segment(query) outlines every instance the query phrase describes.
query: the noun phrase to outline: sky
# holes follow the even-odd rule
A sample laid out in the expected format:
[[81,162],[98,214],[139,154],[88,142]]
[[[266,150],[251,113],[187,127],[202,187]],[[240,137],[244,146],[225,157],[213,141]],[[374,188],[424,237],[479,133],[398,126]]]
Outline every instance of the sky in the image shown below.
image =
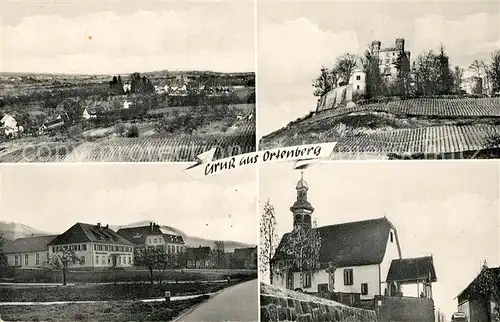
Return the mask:
[[192,236],[218,240],[230,240],[253,244],[257,243],[256,187],[255,168],[238,169],[229,174],[221,174],[195,180],[183,171],[189,164],[49,164],[0,166],[1,184],[1,215],[0,220],[25,224],[38,230],[53,233],[61,233],[77,222],[107,225],[124,225],[141,221],[151,221],[179,229]]
[[[345,222],[387,217],[397,229],[403,257],[433,256],[438,282],[433,285],[433,293],[436,306],[449,317],[457,310],[457,303],[454,299],[478,274],[485,259],[490,267],[500,266],[499,209],[499,165],[495,162],[371,162],[359,162],[335,162],[314,165],[304,171],[304,178],[309,185],[308,198],[315,210],[313,216],[317,221],[317,227]],[[259,207],[262,212],[265,201],[269,199],[275,209],[279,239],[286,232],[291,231],[293,223],[292,213],[288,210],[296,199],[295,185],[300,178],[300,171],[293,169],[293,165],[276,163],[261,166],[259,184]],[[405,286],[403,290],[406,294],[416,293],[416,286]]]
[[347,52],[361,55],[373,40],[382,41],[382,47],[393,46],[396,38],[405,38],[405,46],[411,53],[413,59],[426,50],[436,50],[443,45],[452,65],[458,65],[466,69],[474,59],[488,60],[494,50],[500,48],[500,4],[499,0],[459,2],[422,0],[417,2],[403,1],[387,1],[383,2],[355,1],[349,3],[328,1],[312,2],[277,2],[263,1],[258,4],[257,18],[258,22],[257,38],[258,60],[259,136],[266,135],[315,109],[317,100],[313,95],[312,81],[319,73],[322,66],[332,67],[337,57]]
[[161,70],[209,70],[223,72],[255,72],[255,7],[252,1],[224,2],[194,2],[88,1],[57,0],[53,1],[8,2],[1,0],[0,5],[0,17],[1,45],[0,72],[79,73],[102,74],[141,72]]

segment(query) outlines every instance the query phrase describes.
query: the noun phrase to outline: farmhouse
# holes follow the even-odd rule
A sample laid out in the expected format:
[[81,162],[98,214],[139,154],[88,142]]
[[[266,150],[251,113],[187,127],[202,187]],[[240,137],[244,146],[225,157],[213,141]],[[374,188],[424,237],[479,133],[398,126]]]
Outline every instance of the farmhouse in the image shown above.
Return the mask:
[[7,265],[17,267],[41,267],[47,264],[49,258],[48,245],[53,239],[57,237],[56,235],[49,235],[45,236],[37,236],[17,239],[6,243],[3,247],[3,252],[6,257]]
[[290,258],[290,249],[296,235],[288,232],[283,236],[271,262],[272,270],[272,284],[284,288],[303,291],[320,295],[326,293],[348,294],[358,296],[361,302],[372,306],[376,296],[402,296],[401,286],[405,284],[417,284],[418,290],[422,284],[422,297],[432,298],[431,282],[436,282],[436,277],[432,257],[412,259],[403,259],[397,231],[393,224],[386,218],[380,218],[313,228],[311,222],[311,218],[314,208],[307,199],[308,185],[301,177],[296,186],[297,198],[290,209],[293,215],[293,232],[300,231],[310,234],[314,232],[319,235],[321,244],[319,251],[319,259],[316,267],[306,270],[300,270],[295,265],[289,266],[285,271],[277,269]]
[[57,237],[48,244],[49,248],[49,257],[51,257],[56,253],[61,252],[67,249],[74,251],[75,255],[81,259],[81,263],[76,265],[80,267],[95,268],[118,267],[128,267],[133,266],[133,260],[134,248],[132,243],[116,233],[107,226],[103,226],[99,223],[94,225],[83,223],[76,223],[65,232]]
[[234,255],[233,253],[231,267],[236,268],[255,269],[257,266],[257,247],[251,247],[249,248],[234,249]]
[[11,115],[7,114],[3,116],[3,117],[0,121],[4,130],[5,135],[14,135],[18,133],[19,129],[17,123],[17,121]]
[[489,268],[485,266],[472,282],[457,296],[458,304],[458,312],[463,312],[467,317],[468,321],[490,322],[495,321],[494,315],[496,304],[494,299],[495,289],[498,293],[500,280],[500,267],[494,268]]
[[122,228],[117,231],[118,234],[137,247],[163,247],[166,253],[185,253],[185,244],[182,236],[173,234],[172,232],[152,222],[151,221],[149,226],[145,226],[126,228]]
[[39,129],[39,133],[41,134],[47,131],[53,131],[64,126],[65,124],[65,122],[63,118],[58,118],[44,123]]
[[212,253],[211,248],[207,246],[205,247],[200,246],[196,248],[187,248],[187,268],[195,268],[200,269],[213,268],[214,264],[212,260]]

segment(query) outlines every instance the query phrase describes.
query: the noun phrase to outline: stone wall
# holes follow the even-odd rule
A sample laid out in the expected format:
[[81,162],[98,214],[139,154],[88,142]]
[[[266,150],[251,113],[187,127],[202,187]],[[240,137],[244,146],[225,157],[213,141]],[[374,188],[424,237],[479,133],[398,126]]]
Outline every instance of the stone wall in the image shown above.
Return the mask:
[[432,299],[425,298],[405,297],[376,296],[375,299],[377,314],[381,321],[387,321],[410,322],[416,321],[423,322],[435,322],[434,309],[434,303]]
[[378,321],[374,311],[360,309],[351,307],[332,301],[288,290],[281,289],[267,284],[261,283],[261,288],[260,295],[261,299],[260,303],[261,317],[261,322],[274,321],[296,321],[300,322],[325,321],[362,322],[369,321],[371,322]]

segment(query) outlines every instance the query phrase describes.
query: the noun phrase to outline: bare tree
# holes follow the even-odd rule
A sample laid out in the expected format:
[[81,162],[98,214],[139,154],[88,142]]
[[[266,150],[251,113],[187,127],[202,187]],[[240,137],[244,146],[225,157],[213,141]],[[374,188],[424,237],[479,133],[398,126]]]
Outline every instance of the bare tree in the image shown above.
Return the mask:
[[313,81],[313,86],[315,89],[313,95],[316,96],[322,96],[330,91],[336,87],[337,77],[335,70],[322,67],[320,75]]
[[217,269],[218,268],[224,268],[224,253],[225,255],[224,241],[214,241],[214,248],[213,253],[214,259],[214,263]]
[[76,255],[74,251],[68,247],[62,250],[55,252],[49,261],[49,266],[53,269],[57,269],[62,271],[63,277],[63,285],[67,284],[66,276],[67,274],[67,270],[69,266],[75,264],[79,264],[84,261]]
[[321,237],[316,227],[316,221],[314,221],[313,226],[308,228],[300,226],[296,226],[291,233],[287,235],[285,242],[283,241],[279,250],[282,254],[282,258],[277,261],[273,268],[279,275],[292,271],[305,272],[314,273],[320,266],[320,261]]
[[336,73],[340,78],[343,82],[348,83],[355,69],[358,64],[358,59],[356,55],[349,53],[347,53],[337,58],[337,60],[334,69]]
[[500,92],[500,50],[498,50],[493,53],[492,52],[491,62],[489,66],[487,67],[488,75],[492,85],[491,92],[493,94]]
[[137,265],[148,269],[149,273],[150,283],[154,285],[154,278],[153,271],[164,262],[165,258],[164,256],[165,252],[163,249],[154,247],[143,247],[136,250],[135,262]]
[[265,276],[267,273],[269,276],[271,284],[272,282],[271,261],[273,257],[277,244],[276,221],[274,208],[269,199],[265,204],[263,213],[261,217],[260,226],[259,258],[259,267],[261,274]]

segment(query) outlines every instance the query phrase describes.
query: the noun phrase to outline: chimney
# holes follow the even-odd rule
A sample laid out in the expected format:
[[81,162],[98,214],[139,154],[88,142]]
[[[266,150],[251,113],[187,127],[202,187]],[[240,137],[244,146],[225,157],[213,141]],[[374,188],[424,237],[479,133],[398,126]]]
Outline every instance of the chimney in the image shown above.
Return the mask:
[[150,222],[150,230],[152,233],[153,229],[153,224],[154,223]]
[[97,223],[97,229],[100,229],[101,227],[101,223]]

